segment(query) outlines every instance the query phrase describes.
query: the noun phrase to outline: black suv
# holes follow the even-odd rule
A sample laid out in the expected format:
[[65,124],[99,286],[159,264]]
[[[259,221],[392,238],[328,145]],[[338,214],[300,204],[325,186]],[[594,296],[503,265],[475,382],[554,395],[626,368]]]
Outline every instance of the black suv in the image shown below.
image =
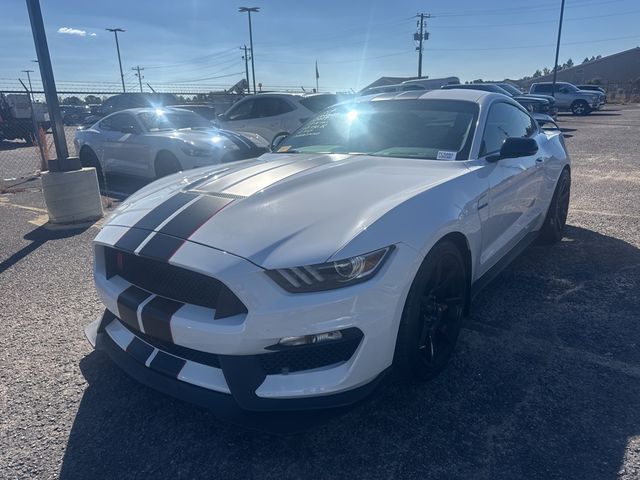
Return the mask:
[[174,95],[165,93],[123,93],[111,97],[104,101],[100,108],[99,113],[100,116],[105,116],[118,111],[132,108],[151,107],[162,107],[176,105],[178,102]]

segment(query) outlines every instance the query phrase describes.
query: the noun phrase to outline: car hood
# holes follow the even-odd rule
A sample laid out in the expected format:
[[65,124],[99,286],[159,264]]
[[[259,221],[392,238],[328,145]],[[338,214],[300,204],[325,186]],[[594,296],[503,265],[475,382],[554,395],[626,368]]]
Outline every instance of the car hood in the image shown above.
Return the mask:
[[521,101],[538,104],[544,104],[548,103],[548,101],[542,98],[537,97],[533,97],[525,95],[518,95],[513,97],[516,101],[521,102]]
[[235,146],[239,148],[267,148],[269,145],[267,141],[257,134],[245,132],[240,133],[214,128],[209,129],[161,131],[151,132],[147,135],[162,137],[168,137],[186,142],[200,148],[231,148]]
[[526,93],[522,96],[529,98],[537,98],[546,100],[552,103],[555,103],[555,97],[554,97],[550,95],[538,94],[532,94]]
[[[173,195],[187,195],[202,198],[202,205],[212,205],[203,222],[184,222],[198,224],[173,235],[239,256],[265,268],[285,267],[324,262],[383,215],[404,201],[438,184],[468,171],[463,162],[440,161],[337,154],[266,154],[257,159],[233,163],[221,168],[209,167],[183,174],[177,174],[148,186],[122,205],[106,224],[139,228],[143,223],[142,219]],[[177,214],[188,220],[188,208]],[[174,208],[165,212],[167,218],[176,212]]]

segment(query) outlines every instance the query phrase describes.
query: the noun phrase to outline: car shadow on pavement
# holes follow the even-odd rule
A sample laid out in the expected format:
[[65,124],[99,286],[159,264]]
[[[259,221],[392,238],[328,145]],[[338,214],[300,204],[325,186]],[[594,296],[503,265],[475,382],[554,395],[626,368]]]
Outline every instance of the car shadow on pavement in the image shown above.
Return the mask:
[[523,478],[566,479],[617,479],[631,438],[640,434],[640,326],[637,315],[640,308],[640,250],[627,242],[577,227],[568,227],[565,241],[551,247],[533,245],[478,296],[450,367],[429,384],[409,385],[388,381],[376,396],[347,413],[294,436],[275,436],[235,427],[217,419],[213,414],[155,392],[129,379],[102,352],[93,352],[81,360],[80,367],[88,384],[74,419],[60,473],[60,479],[115,478],[417,478],[504,479]]
[[22,237],[32,242],[14,253],[6,259],[0,262],[0,274],[20,261],[49,241],[67,238],[81,234],[87,230],[92,225],[86,224],[75,226],[70,226],[58,229],[53,229],[48,226],[43,226],[36,228]]

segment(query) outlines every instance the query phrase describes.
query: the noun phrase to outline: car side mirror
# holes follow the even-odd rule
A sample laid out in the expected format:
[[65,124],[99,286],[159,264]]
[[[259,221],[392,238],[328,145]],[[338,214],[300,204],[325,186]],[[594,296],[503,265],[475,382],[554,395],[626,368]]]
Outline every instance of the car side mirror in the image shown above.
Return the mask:
[[226,121],[227,119],[224,113],[220,113],[216,115],[216,119],[222,121]]
[[291,133],[286,131],[281,131],[274,136],[270,144],[270,151],[273,152],[283,143],[284,139],[288,137]]
[[508,137],[503,143],[501,148],[499,154],[489,156],[485,159],[490,162],[494,162],[506,158],[516,158],[534,155],[538,150],[538,146],[536,140],[532,138],[516,137]]
[[137,133],[136,129],[134,125],[129,125],[121,128],[121,133],[129,134],[133,134]]

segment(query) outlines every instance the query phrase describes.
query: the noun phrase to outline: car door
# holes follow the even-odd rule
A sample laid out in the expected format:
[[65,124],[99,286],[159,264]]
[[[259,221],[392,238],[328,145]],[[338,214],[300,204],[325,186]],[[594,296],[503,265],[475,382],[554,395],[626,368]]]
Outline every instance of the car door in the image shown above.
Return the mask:
[[111,117],[111,131],[109,137],[109,145],[110,171],[128,175],[143,176],[149,176],[150,167],[148,159],[149,149],[145,141],[144,132],[139,123],[133,114],[126,112],[122,112],[116,114]]
[[[286,100],[281,98],[268,96],[257,96],[232,109],[225,115],[226,119],[224,126],[235,131],[244,131],[258,134],[269,141],[278,133],[282,131],[287,131],[291,132],[300,126],[302,122],[300,118],[302,115],[295,116],[296,107]],[[250,104],[250,107],[244,104]]]
[[499,152],[504,140],[509,137],[533,137],[540,144],[541,139],[539,129],[534,120],[524,111],[512,104],[498,101],[492,104],[489,110],[482,139],[480,155],[486,162],[485,170],[489,183],[488,196],[479,207],[488,208],[482,219],[482,247],[481,270],[486,271],[508,252],[531,231],[542,213],[539,197],[543,185],[544,173],[544,159],[539,152],[533,155],[515,158],[503,158],[492,162],[491,157]]
[[247,131],[247,122],[251,117],[253,106],[255,99],[253,96],[242,100],[233,105],[220,119],[221,127],[224,128],[235,131]]

